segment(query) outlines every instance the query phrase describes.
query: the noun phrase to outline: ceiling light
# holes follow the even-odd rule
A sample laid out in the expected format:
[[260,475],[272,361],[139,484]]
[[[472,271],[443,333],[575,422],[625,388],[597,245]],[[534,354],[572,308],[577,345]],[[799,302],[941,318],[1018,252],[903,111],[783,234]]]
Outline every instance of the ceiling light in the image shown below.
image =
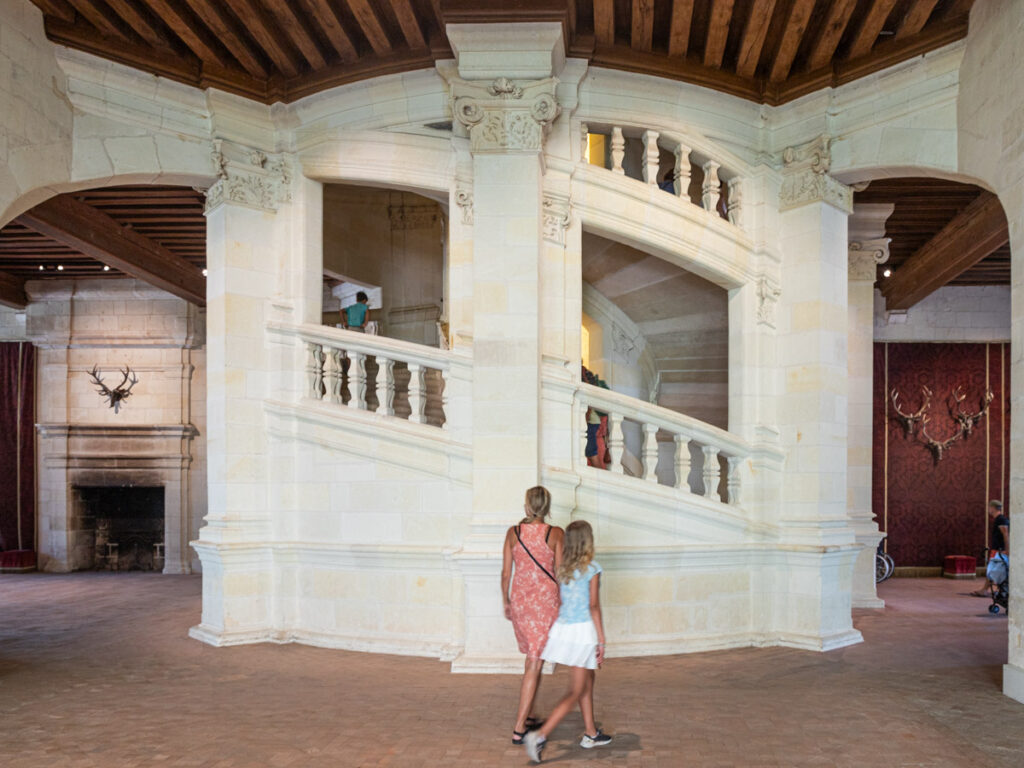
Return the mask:
[[43,265],[39,265],[38,269],[40,270],[38,271],[44,271],[44,267]]
[[110,269],[109,265],[104,265],[102,270],[106,272],[110,270]]
[[63,265],[58,265],[57,268],[58,271],[63,271],[64,268]]
[[883,270],[883,277],[887,278],[891,276],[893,271],[889,268],[887,268]]
[[202,274],[205,278],[208,274],[208,272],[207,268],[203,268],[202,273]]

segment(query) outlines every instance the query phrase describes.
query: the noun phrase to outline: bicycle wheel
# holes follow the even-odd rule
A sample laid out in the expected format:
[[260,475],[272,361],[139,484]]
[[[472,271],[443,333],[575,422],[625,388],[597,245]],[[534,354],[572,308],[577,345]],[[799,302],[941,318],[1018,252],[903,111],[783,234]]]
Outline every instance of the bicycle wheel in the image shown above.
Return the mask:
[[881,553],[876,553],[875,566],[875,579],[876,583],[880,583],[888,577],[888,569],[886,561]]
[[894,562],[891,556],[887,553],[883,553],[882,556],[886,563],[886,573],[883,581],[893,576],[895,568]]

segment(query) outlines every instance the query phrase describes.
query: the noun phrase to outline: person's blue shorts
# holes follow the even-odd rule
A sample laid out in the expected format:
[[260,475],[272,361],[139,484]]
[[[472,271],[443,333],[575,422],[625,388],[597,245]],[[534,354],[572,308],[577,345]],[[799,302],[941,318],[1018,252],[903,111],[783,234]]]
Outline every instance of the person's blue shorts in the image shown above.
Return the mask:
[[597,438],[597,434],[601,424],[587,424],[587,440],[585,450],[585,457],[597,456],[598,451]]

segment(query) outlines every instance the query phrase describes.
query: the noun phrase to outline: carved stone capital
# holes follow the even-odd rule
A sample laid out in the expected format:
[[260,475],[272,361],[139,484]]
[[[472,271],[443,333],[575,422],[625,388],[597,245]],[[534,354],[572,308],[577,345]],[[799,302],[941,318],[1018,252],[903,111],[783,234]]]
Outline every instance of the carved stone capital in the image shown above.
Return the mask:
[[780,192],[780,211],[787,211],[810,203],[825,202],[848,214],[852,212],[852,189],[828,175],[831,166],[830,137],[823,135],[807,143],[785,149],[783,153],[783,180]]
[[775,329],[775,314],[778,302],[781,295],[781,289],[775,282],[766,276],[762,275],[758,279],[756,287],[757,307],[756,315],[758,324]]
[[848,276],[849,280],[869,281],[874,282],[876,278],[876,267],[889,259],[889,238],[879,238],[870,240],[856,241],[848,243]]
[[569,201],[561,198],[545,196],[542,203],[543,211],[543,234],[545,239],[563,246],[565,245],[565,232],[571,221],[571,209]]
[[206,191],[206,214],[225,203],[231,203],[266,211],[275,211],[280,204],[290,202],[292,198],[292,173],[290,159],[283,155],[268,155],[261,151],[218,139],[213,141],[211,157],[218,180]]
[[514,151],[540,151],[546,130],[559,114],[560,108],[555,96],[556,78],[516,83],[506,77],[499,77],[490,83],[451,79],[452,112],[460,131],[468,133],[471,151],[475,153],[496,153]]

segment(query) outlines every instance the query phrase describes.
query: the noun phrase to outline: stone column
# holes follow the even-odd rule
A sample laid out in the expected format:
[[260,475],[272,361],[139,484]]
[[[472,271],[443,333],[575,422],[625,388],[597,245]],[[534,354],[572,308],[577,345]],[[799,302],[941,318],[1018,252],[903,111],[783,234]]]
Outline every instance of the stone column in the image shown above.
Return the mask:
[[457,559],[465,584],[465,643],[452,671],[509,669],[518,666],[513,635],[502,613],[499,585],[501,549],[505,530],[521,516],[524,491],[539,481],[541,329],[540,325],[543,151],[544,134],[559,112],[552,73],[562,53],[561,27],[555,24],[489,25],[448,25],[448,34],[458,57],[458,75],[448,74],[457,137],[468,136],[472,167],[472,425],[473,496],[470,532]]
[[855,565],[853,587],[853,607],[882,608],[885,603],[877,597],[875,578],[875,552],[882,537],[872,511],[872,450],[873,346],[874,296],[877,265],[887,261],[889,238],[883,237],[886,220],[895,207],[891,205],[857,205],[849,221],[848,265],[848,382],[847,513],[858,544],[862,546]]
[[787,644],[825,649],[860,641],[860,633],[851,627],[852,567],[858,551],[846,513],[847,419],[847,312],[847,220],[853,199],[850,189],[829,176],[829,138],[822,137],[807,144],[785,150],[780,200],[780,244],[782,252],[782,277],[779,316],[779,362],[784,377],[778,417],[787,458],[779,524],[787,551],[774,620],[780,640]]
[[268,439],[263,425],[262,410],[271,362],[264,332],[269,311],[288,304],[279,255],[290,250],[288,217],[277,213],[278,205],[291,201],[291,178],[287,159],[242,146],[215,141],[213,158],[219,179],[207,192],[207,394],[208,516],[194,546],[202,561],[204,574],[202,623],[189,632],[193,637],[215,645],[264,638],[272,628],[273,594],[272,559],[265,543],[272,539],[269,479]]

